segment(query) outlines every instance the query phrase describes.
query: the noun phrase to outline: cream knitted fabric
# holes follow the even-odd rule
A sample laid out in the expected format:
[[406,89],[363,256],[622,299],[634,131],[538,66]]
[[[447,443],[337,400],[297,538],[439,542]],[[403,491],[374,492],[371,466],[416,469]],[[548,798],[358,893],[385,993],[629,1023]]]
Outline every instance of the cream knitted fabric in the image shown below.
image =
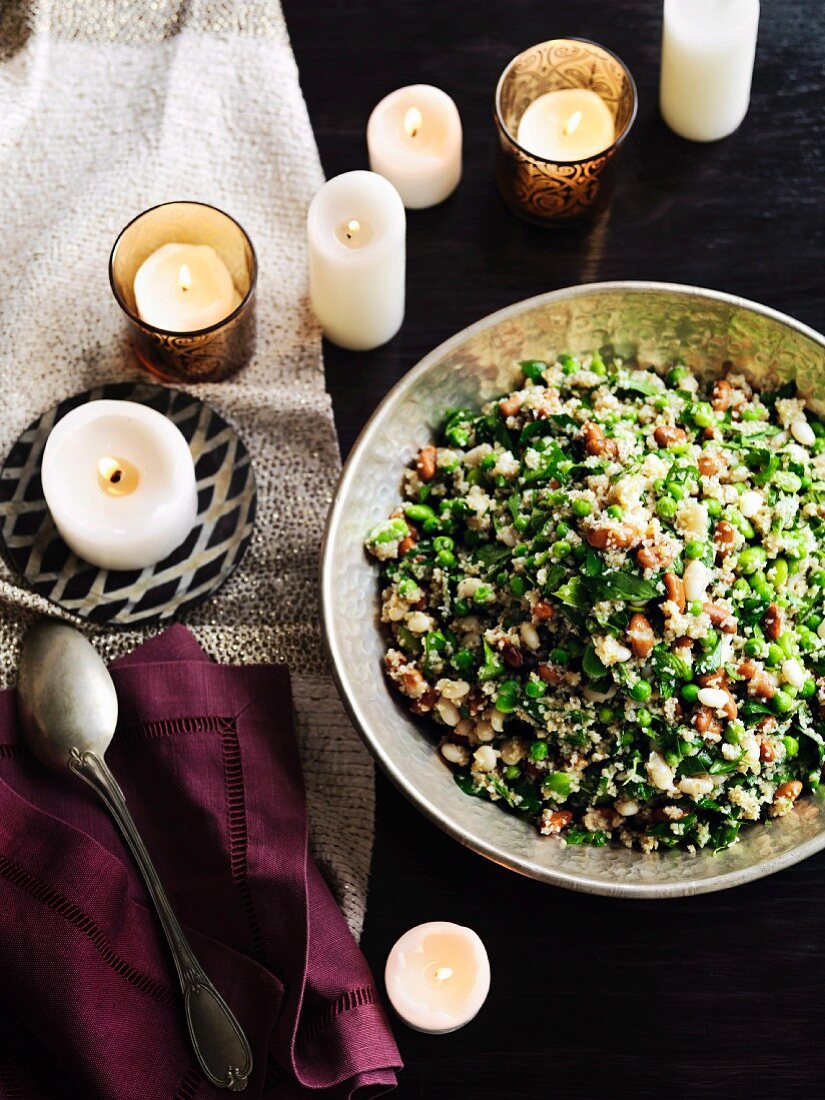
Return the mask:
[[[257,528],[243,565],[216,597],[190,617],[189,625],[216,660],[234,662],[287,661],[291,669],[307,785],[314,854],[357,935],[363,920],[373,825],[372,765],[342,710],[322,654],[317,585],[319,539],[339,466],[337,442],[320,359],[320,336],[307,305],[304,229],[306,205],[323,178],[278,0],[156,0],[43,0],[0,7],[0,395],[0,457],[33,417],[63,397],[105,381],[138,377],[124,338],[123,318],[108,290],[107,257],[118,230],[143,208],[172,199],[198,199],[227,210],[246,227],[258,252],[257,349],[251,366],[230,382],[192,389],[235,423],[253,457],[259,496]],[[6,684],[14,681],[19,639],[33,612],[56,611],[21,588],[4,564],[0,568],[0,654]],[[105,631],[93,637],[107,659],[133,648],[141,634]]]

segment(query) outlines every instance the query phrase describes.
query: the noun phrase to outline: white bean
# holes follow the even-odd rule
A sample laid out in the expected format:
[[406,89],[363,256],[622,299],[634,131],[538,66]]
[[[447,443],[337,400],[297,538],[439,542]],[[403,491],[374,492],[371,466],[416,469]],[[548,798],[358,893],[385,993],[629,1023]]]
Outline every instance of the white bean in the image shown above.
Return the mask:
[[787,683],[799,690],[805,682],[805,671],[800,662],[796,659],[790,659],[783,662],[782,666],[782,674]]
[[531,650],[537,650],[540,646],[540,638],[538,632],[531,622],[523,622],[520,626],[519,630],[521,638],[525,645]]
[[687,601],[704,600],[710,577],[709,570],[699,559],[692,559],[685,568],[683,578]]
[[719,688],[704,687],[699,690],[698,695],[698,701],[703,705],[715,710],[723,708],[727,704],[729,697],[727,692]]
[[803,418],[799,418],[792,423],[790,430],[794,438],[803,446],[810,447],[815,443],[816,436],[810,424]]
[[474,760],[478,770],[485,772],[489,772],[495,769],[497,762],[497,755],[495,750],[489,745],[483,745],[478,748],[474,754]]
[[442,697],[438,702],[435,708],[446,725],[452,727],[457,726],[460,720],[460,713],[457,707],[449,700]]

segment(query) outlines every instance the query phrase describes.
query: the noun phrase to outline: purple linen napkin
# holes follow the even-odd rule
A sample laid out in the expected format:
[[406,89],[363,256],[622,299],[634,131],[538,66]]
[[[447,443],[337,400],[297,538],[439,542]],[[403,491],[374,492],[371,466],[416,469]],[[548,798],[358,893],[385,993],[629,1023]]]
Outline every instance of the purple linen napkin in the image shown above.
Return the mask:
[[[234,1010],[251,1043],[255,1063],[247,1097],[367,1099],[392,1089],[400,1059],[365,960],[307,851],[307,819],[286,667],[213,665],[184,627],[175,627],[111,667],[120,702],[120,723],[107,756],[186,932],[205,969]],[[1,692],[0,708],[0,1097],[123,1100],[203,1100],[228,1095],[205,1082],[191,1053],[174,968],[142,882],[109,815],[79,780],[47,772],[30,756],[18,730],[15,692]]]

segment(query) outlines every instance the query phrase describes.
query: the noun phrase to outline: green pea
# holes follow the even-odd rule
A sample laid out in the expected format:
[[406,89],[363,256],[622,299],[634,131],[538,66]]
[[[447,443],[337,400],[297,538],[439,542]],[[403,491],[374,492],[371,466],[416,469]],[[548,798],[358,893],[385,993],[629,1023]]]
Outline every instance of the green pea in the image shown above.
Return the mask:
[[787,757],[790,758],[797,756],[799,749],[799,743],[797,739],[790,735],[783,736],[783,743],[785,747]]
[[787,658],[791,658],[796,654],[796,640],[792,632],[788,631],[783,631],[778,638],[778,643]]
[[630,692],[632,698],[638,702],[644,702],[648,700],[652,693],[652,689],[650,683],[644,680],[639,680],[631,687]]
[[572,778],[567,772],[551,772],[546,777],[544,781],[544,785],[553,792],[560,795],[565,796],[570,792],[572,784]]
[[814,612],[805,619],[804,625],[808,630],[816,632],[823,621],[823,616],[816,612]]
[[816,694],[816,682],[810,678],[805,680],[800,690],[800,696],[803,698],[810,698]]
[[558,647],[551,650],[550,657],[552,662],[563,665],[568,663],[570,659],[570,655],[567,649],[562,647]]
[[707,652],[713,649],[718,642],[719,638],[718,632],[711,628],[703,637],[699,639],[701,648]]
[[697,540],[689,540],[685,545],[684,551],[687,559],[699,559],[703,557],[706,551],[706,545],[703,541]]
[[685,379],[690,376],[690,372],[684,368],[680,367],[675,367],[667,373],[667,381],[669,385],[675,388]]
[[689,703],[695,702],[698,698],[699,689],[699,685],[691,682],[683,685],[680,693],[683,700]]
[[708,514],[711,518],[715,518],[721,515],[722,511],[722,505],[720,501],[714,498],[709,498],[704,501]]
[[470,609],[470,605],[468,601],[464,599],[457,599],[454,604],[454,610],[457,617],[463,617],[469,614]]
[[561,521],[556,527],[555,533],[557,539],[564,539],[570,532],[571,529],[568,523]]
[[613,709],[608,706],[602,706],[598,712],[598,718],[601,723],[608,724],[614,719],[615,715]]
[[706,402],[701,402],[695,406],[693,413],[693,418],[694,422],[698,427],[705,428],[712,426],[715,422],[715,417],[711,405]]
[[656,506],[656,510],[660,518],[669,519],[676,515],[677,507],[676,501],[670,496],[665,496],[658,500]]
[[398,593],[401,598],[405,600],[414,601],[421,599],[423,592],[417,583],[412,578],[404,577],[398,582]]
[[680,761],[679,754],[670,750],[664,753],[665,760],[669,767],[673,768],[677,767]]
[[488,470],[493,468],[496,464],[498,459],[496,454],[487,454],[482,459],[480,465],[483,470]]
[[821,781],[820,773],[814,771],[808,774],[807,781],[811,790],[817,790]]
[[480,585],[473,594],[473,600],[475,604],[482,605],[489,602],[494,599],[494,594],[490,585]]
[[462,671],[468,671],[473,667],[474,661],[473,653],[468,649],[460,649],[452,656],[452,663],[457,670]]
[[542,681],[538,679],[529,679],[525,685],[525,694],[532,699],[538,699],[545,695],[546,691],[546,684]]
[[651,726],[653,718],[651,712],[645,708],[641,708],[636,714],[636,722],[643,728],[647,728]]
[[456,556],[450,550],[442,550],[437,553],[435,558],[436,564],[443,568],[450,568],[457,564]]
[[519,574],[513,574],[509,580],[509,587],[512,594],[520,598],[526,593],[528,587],[527,582],[523,576]]
[[767,663],[775,667],[781,665],[786,658],[786,654],[780,646],[775,643],[768,644]]
[[592,506],[590,502],[582,498],[577,498],[572,503],[571,507],[573,514],[580,518],[584,518],[590,514],[592,510]]
[[790,712],[795,705],[795,701],[791,695],[787,693],[784,689],[780,688],[775,693],[771,701],[773,707],[776,712],[782,714]]
[[670,483],[666,486],[668,494],[676,501],[682,500],[685,494],[681,486],[675,483]]
[[530,525],[530,518],[526,515],[521,514],[515,517],[513,525],[517,531],[521,533],[527,530]]
[[749,639],[744,645],[743,650],[745,655],[750,658],[761,657],[763,650],[763,643],[756,639]]
[[806,653],[818,647],[818,635],[804,626],[799,626],[798,633],[800,646]]
[[503,694],[499,693],[496,697],[495,702],[495,708],[501,713],[512,713],[517,708],[517,699],[508,694]]
[[739,569],[744,573],[751,574],[763,568],[767,561],[767,552],[761,547],[747,547],[740,552],[738,559]]
[[549,748],[545,740],[537,740],[532,743],[529,750],[529,756],[532,761],[541,761],[546,759],[549,754]]
[[450,551],[454,549],[454,540],[447,536],[439,536],[433,539],[433,547],[436,552],[445,551]]
[[423,531],[427,534],[433,534],[441,530],[442,530],[442,521],[436,516],[434,515],[424,520],[422,525]]
[[748,581],[743,578],[739,578],[733,583],[732,591],[735,595],[741,598],[746,598],[750,595],[751,587],[748,582]]
[[617,519],[621,519],[623,515],[623,512],[620,506],[616,505],[610,505],[607,509],[607,514],[612,518]]
[[559,560],[565,557],[570,553],[572,548],[570,543],[565,540],[561,540],[554,543],[551,547],[551,552],[554,558]]

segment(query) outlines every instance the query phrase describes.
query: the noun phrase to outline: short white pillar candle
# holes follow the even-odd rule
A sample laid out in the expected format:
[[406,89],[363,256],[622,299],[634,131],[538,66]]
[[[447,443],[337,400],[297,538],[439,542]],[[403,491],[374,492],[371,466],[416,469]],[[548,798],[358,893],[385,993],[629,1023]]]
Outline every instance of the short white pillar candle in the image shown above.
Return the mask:
[[418,209],[429,207],[444,201],[455,189],[460,181],[462,169],[462,125],[455,102],[443,91],[431,85],[419,84],[397,89],[380,101],[374,109],[368,121],[367,140],[371,169],[385,177],[395,186],[407,208]]
[[159,412],[135,402],[97,399],[68,412],[54,427],[47,440],[41,464],[41,479],[45,500],[61,537],[78,557],[101,568],[119,570],[141,569],[161,561],[181,544],[194,526],[197,514],[197,496],[194,465],[189,446],[177,426]]
[[759,19],[759,0],[664,0],[663,31],[660,88],[660,110],[667,125],[683,138],[703,142],[713,141],[729,135],[741,124],[748,110]]
[[385,981],[388,997],[396,1012],[410,1027],[426,1033],[443,1034],[457,1030],[474,1018],[486,999],[490,985],[490,968],[486,949],[477,934],[471,929],[449,922],[431,922],[415,927],[404,934],[395,944],[388,957],[385,970]]
[[168,242],[149,255],[137,270],[134,281],[134,292],[137,311],[141,319],[156,328],[176,333],[191,332],[208,328],[223,321],[240,303],[241,299],[227,267],[211,246]]
[[570,162],[588,159],[610,147],[615,139],[615,123],[609,107],[595,91],[583,88],[568,88],[545,93],[529,104],[519,122],[517,137],[518,144],[529,153],[544,160],[555,162]]
[[368,350],[386,343],[398,330],[404,318],[406,251],[406,218],[402,201],[392,184],[376,173],[360,170],[343,174],[328,181],[312,199],[307,220],[311,304],[327,338],[337,345],[352,350]]

